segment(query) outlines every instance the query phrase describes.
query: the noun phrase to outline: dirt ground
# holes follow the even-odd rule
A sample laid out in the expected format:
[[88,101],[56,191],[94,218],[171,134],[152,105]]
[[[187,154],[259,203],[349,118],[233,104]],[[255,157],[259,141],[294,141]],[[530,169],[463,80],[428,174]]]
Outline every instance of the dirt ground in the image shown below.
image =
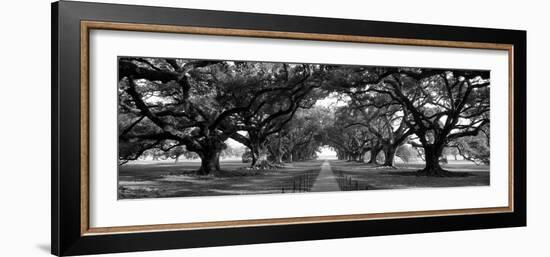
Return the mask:
[[319,173],[322,161],[297,162],[280,169],[276,169],[259,172],[245,169],[250,165],[237,160],[233,161],[221,161],[222,173],[205,176],[197,176],[193,172],[199,168],[201,162],[181,162],[177,163],[169,162],[158,163],[152,162],[145,162],[137,164],[127,164],[119,167],[118,198],[123,199],[177,197],[250,194],[283,193],[305,192],[309,190]]
[[435,177],[417,176],[416,171],[423,168],[425,164],[397,164],[395,169],[372,166],[355,162],[337,161],[330,161],[331,168],[337,177],[341,190],[345,191],[352,190],[394,189],[415,188],[440,187],[490,186],[489,166],[485,165],[476,165],[470,162],[464,161],[449,161],[449,163],[441,166],[446,170],[454,172],[456,176],[448,177]]

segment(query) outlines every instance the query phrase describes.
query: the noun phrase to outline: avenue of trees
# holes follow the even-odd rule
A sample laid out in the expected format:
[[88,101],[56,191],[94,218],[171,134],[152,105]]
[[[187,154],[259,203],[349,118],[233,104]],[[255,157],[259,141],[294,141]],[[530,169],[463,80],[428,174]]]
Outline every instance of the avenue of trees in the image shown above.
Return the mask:
[[[328,146],[335,150],[339,159],[393,167],[396,156],[404,160],[417,156],[426,162],[425,168],[419,171],[419,175],[440,176],[447,172],[440,166],[447,156],[458,156],[479,164],[489,164],[489,97],[490,83],[488,71],[333,65],[227,61],[121,57],[118,61],[119,69],[118,85],[119,161],[121,165],[144,155],[154,153],[176,159],[182,156],[186,158],[200,158],[201,166],[196,173],[204,175],[220,170],[220,157],[228,147],[226,140],[231,139],[245,145],[251,157],[251,169],[267,169],[280,166],[285,163],[316,158],[320,147]],[[338,99],[339,105],[325,106],[316,103],[328,97]]]

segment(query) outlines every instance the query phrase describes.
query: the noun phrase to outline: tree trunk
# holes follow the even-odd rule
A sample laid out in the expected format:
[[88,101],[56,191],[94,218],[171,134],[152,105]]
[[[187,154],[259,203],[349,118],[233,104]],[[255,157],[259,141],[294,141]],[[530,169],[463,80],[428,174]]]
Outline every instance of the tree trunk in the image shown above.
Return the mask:
[[443,147],[439,144],[429,145],[424,147],[425,159],[426,164],[424,169],[418,171],[420,175],[431,176],[443,176],[449,172],[441,168],[439,161],[439,159],[442,153]]
[[377,164],[376,160],[377,156],[380,151],[380,148],[372,148],[370,151],[370,161],[369,159],[368,164]]
[[254,148],[252,151],[252,156],[253,160],[251,166],[252,169],[267,169],[272,167],[269,163],[267,157],[269,151],[263,146],[258,144],[253,147]]
[[283,160],[282,156],[284,156],[280,153],[279,152],[276,156],[276,158],[275,158],[277,163],[280,164],[284,163],[283,162]]
[[221,170],[220,165],[220,158],[221,152],[217,152],[217,157],[215,159],[215,163],[216,171],[220,171]]
[[202,175],[207,175],[213,172],[218,171],[220,170],[220,166],[219,161],[220,152],[215,150],[216,149],[209,149],[209,151],[205,151],[204,153],[200,154],[199,155],[201,159],[201,167],[197,172],[197,174]]
[[261,169],[265,169],[270,167],[267,157],[268,156],[268,152],[266,148],[260,147],[259,151],[258,152],[258,156],[256,166]]
[[385,146],[384,152],[385,160],[383,166],[393,167],[394,163],[393,161],[394,161],[396,151],[396,147],[392,146],[394,145],[390,145],[386,147]]
[[362,150],[360,154],[359,162],[360,161],[362,163],[366,162],[365,161],[365,156],[368,151],[364,150]]
[[251,149],[251,159],[252,157],[251,163],[251,167],[254,167],[255,163],[256,165],[257,159],[257,154],[254,153],[255,150]]
[[221,139],[215,134],[210,134],[210,136],[201,143],[202,149],[197,153],[201,159],[201,166],[197,173],[197,174],[202,175],[207,175],[213,172],[220,170],[220,166],[219,159],[222,151],[225,146],[222,139]]
[[282,147],[279,145],[276,150],[274,154],[275,160],[276,163],[278,164],[282,164],[283,162],[283,157],[284,153]]

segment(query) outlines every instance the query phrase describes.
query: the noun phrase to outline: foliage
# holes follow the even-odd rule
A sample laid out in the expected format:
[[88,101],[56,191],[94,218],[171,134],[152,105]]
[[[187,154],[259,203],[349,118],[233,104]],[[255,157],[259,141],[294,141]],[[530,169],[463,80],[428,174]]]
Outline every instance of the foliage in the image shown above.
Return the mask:
[[[157,158],[201,158],[201,167],[197,172],[202,175],[220,170],[219,157],[250,156],[251,168],[264,169],[276,164],[316,158],[320,147],[327,145],[336,150],[339,158],[363,162],[365,155],[382,156],[384,166],[393,167],[394,155],[398,156],[406,162],[418,156],[425,160],[426,166],[419,174],[440,175],[445,174],[439,163],[446,154],[457,155],[477,163],[489,163],[489,105],[490,82],[489,71],[307,64],[154,58],[140,58],[120,57],[119,61],[118,96],[119,160],[120,164],[146,156]],[[340,105],[329,107],[316,104],[327,96],[339,99]],[[225,143],[230,138],[245,146],[237,148]],[[370,163],[376,163],[376,158],[371,158]]]
[[484,134],[479,134],[476,136],[471,136],[459,138],[455,140],[449,144],[448,148],[452,149],[456,151],[456,155],[460,155],[466,160],[472,161],[477,164],[490,164],[490,154],[489,141],[488,137]]
[[400,146],[399,146],[396,152],[396,156],[403,160],[403,162],[407,163],[413,160],[418,158],[418,153],[413,147],[408,144],[404,144]]

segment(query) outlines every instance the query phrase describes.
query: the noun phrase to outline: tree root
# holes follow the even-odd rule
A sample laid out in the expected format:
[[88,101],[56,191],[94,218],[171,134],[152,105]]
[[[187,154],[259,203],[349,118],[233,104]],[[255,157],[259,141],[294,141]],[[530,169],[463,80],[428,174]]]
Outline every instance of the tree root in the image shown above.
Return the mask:
[[374,169],[397,169],[395,166],[391,165],[382,165],[378,166],[375,166]]
[[212,173],[212,171],[205,171],[201,168],[200,168],[194,172],[195,175],[200,176],[207,176],[214,172],[215,172],[215,169]]
[[260,162],[248,168],[248,170],[267,170],[284,168],[284,165],[282,164],[270,163],[266,161],[262,162]]
[[465,173],[457,173],[451,172],[447,170],[441,169],[433,169],[425,170],[427,169],[417,170],[417,176],[439,177],[461,177],[469,175]]

